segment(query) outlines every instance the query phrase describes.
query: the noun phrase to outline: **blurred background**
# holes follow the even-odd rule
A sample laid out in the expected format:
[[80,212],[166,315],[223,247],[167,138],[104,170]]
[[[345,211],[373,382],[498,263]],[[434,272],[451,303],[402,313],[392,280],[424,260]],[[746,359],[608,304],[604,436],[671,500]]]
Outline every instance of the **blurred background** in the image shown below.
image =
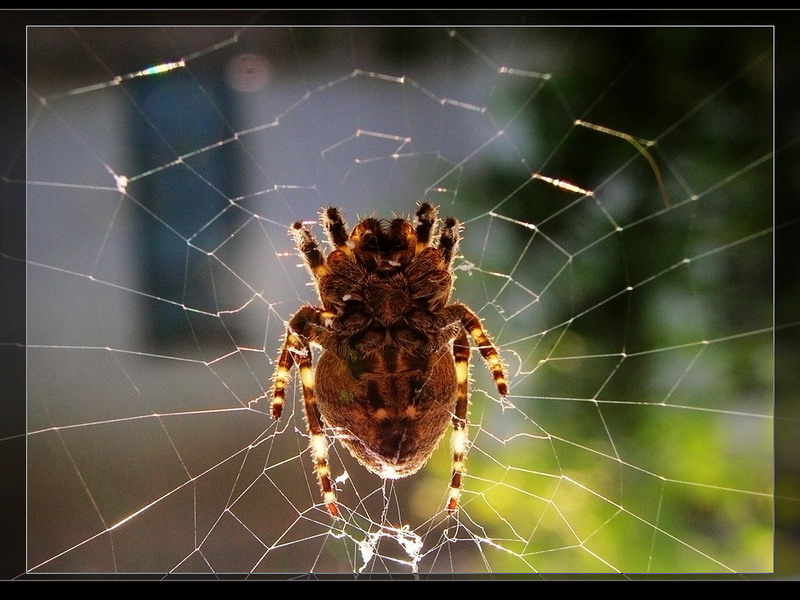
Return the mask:
[[[28,31],[27,251],[28,567],[32,573],[353,573],[751,573],[772,572],[774,538],[772,33],[768,28],[327,27],[323,28],[47,27]],[[389,485],[373,478],[334,446],[332,464],[348,519],[334,525],[320,509],[297,392],[282,422],[269,421],[265,396],[284,323],[301,304],[317,301],[285,231],[294,219],[314,221],[323,205],[341,206],[352,225],[364,215],[408,215],[423,198],[466,223],[454,297],[477,309],[508,361],[513,388],[507,402],[497,398],[477,356],[473,367],[472,446],[461,521],[441,515],[450,465],[444,443],[421,474]],[[574,124],[577,118],[654,142],[648,158],[626,139]],[[557,188],[533,174],[572,183],[593,195]]]

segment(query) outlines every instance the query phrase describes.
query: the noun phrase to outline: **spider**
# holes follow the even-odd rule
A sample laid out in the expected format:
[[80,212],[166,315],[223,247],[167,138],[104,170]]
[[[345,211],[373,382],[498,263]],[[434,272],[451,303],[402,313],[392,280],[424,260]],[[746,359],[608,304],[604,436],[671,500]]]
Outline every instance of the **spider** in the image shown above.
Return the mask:
[[[454,218],[445,219],[440,232],[437,211],[429,202],[418,204],[415,225],[403,218],[361,220],[349,235],[340,209],[329,206],[320,216],[333,250],[325,257],[309,227],[297,221],[289,229],[314,281],[322,307],[305,305],[290,318],[273,379],[270,411],[274,419],[280,418],[293,365],[299,370],[311,451],[324,503],[332,516],[340,515],[328,465],[327,427],[365,468],[385,479],[411,476],[425,465],[452,421],[452,469],[446,510],[452,514],[458,507],[468,445],[467,425],[470,346],[468,335],[474,340],[494,379],[497,390],[504,397],[507,393],[506,373],[500,356],[476,314],[461,302],[449,303],[454,277],[450,266],[458,247],[460,226]],[[312,365],[311,344],[322,348],[315,370]]]

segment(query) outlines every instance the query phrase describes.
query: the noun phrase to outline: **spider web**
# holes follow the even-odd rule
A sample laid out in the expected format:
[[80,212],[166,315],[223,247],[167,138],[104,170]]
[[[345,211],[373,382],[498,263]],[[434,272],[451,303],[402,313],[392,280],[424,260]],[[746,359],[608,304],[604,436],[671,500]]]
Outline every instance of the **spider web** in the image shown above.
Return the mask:
[[[772,32],[769,28],[428,27],[34,27],[28,31],[27,226],[27,574],[328,574],[763,573],[773,569]],[[303,303],[317,303],[286,229],[295,220],[315,221],[322,206],[340,206],[352,227],[360,216],[410,215],[422,199],[465,223],[454,296],[479,313],[509,366],[510,394],[499,398],[477,352],[473,352],[469,453],[460,513],[445,515],[451,455],[444,441],[420,474],[389,482],[367,473],[334,441],[329,458],[344,518],[333,521],[324,509],[312,467],[299,390],[291,388],[281,421],[269,419],[269,384],[285,323]]]

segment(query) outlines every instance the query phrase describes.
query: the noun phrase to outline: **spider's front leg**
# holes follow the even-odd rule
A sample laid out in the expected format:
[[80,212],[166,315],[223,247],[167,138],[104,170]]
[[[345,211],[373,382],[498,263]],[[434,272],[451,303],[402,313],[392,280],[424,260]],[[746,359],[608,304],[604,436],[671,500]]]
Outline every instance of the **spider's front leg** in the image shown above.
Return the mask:
[[457,251],[460,239],[460,224],[454,217],[449,217],[445,219],[439,240],[439,249],[445,262],[449,267]]
[[299,373],[303,392],[304,408],[315,470],[326,506],[331,515],[338,516],[339,512],[336,503],[336,496],[332,485],[328,463],[328,442],[323,429],[321,416],[315,399],[315,378],[311,357],[310,342],[314,341],[322,343],[327,334],[327,325],[333,317],[332,313],[310,306],[304,306],[291,319],[276,367],[272,388],[271,411],[273,418],[279,419],[281,415],[292,367],[296,365]]
[[319,249],[319,244],[310,229],[303,223],[299,221],[294,223],[290,229],[290,232],[295,241],[298,252],[304,257],[306,264],[315,280],[318,281],[328,273],[325,263],[325,259],[322,253]]
[[352,248],[348,246],[349,236],[347,232],[347,227],[342,214],[338,208],[334,207],[329,207],[322,212],[322,220],[330,241],[336,249],[344,252],[351,258],[353,257]]
[[417,218],[417,222],[415,230],[417,241],[414,254],[419,255],[429,244],[433,234],[437,219],[437,209],[426,201],[418,205],[418,209],[415,214]]

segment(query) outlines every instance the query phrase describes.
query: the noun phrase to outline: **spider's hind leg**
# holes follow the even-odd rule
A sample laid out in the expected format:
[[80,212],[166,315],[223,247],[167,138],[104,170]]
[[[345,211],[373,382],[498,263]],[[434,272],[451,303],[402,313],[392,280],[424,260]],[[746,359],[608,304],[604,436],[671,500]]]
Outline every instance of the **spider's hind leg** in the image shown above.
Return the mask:
[[505,367],[498,350],[490,339],[478,316],[464,304],[457,302],[446,307],[443,313],[447,322],[460,322],[463,327],[478,347],[479,352],[484,360],[494,380],[498,393],[502,396],[508,395],[508,385]]
[[455,362],[457,383],[457,397],[454,416],[453,415],[452,447],[453,455],[451,481],[447,511],[453,513],[459,508],[462,482],[469,442],[468,437],[468,394],[470,347],[467,336],[466,330],[462,327],[453,344],[453,353]]

